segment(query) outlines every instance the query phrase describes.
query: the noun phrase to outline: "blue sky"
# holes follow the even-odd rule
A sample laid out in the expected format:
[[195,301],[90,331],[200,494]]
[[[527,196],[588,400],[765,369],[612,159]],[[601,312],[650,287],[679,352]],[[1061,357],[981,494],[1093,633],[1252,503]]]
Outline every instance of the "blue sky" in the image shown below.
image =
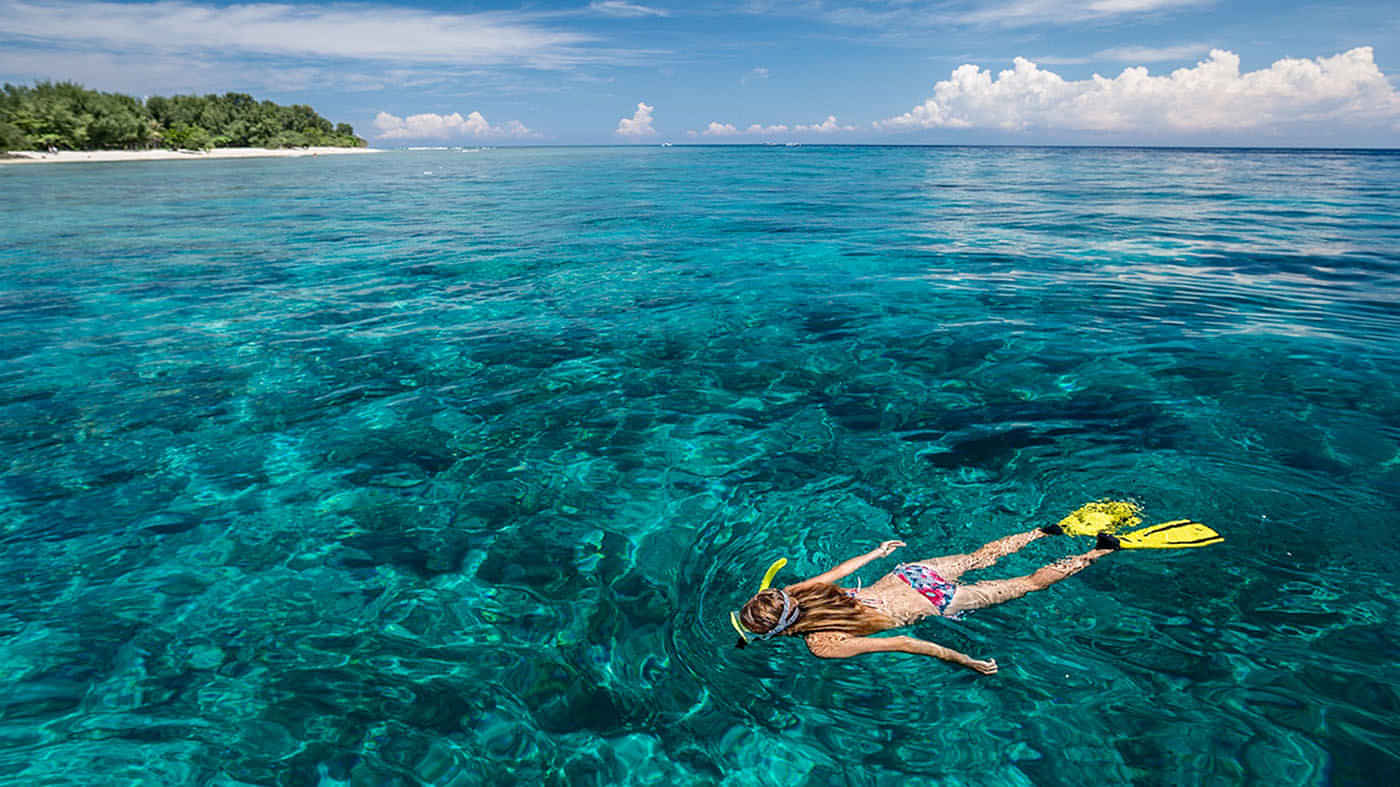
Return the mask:
[[0,0],[0,80],[60,79],[140,95],[237,91],[282,102],[304,102],[382,146],[441,144],[749,143],[767,141],[862,143],[1149,144],[1400,146],[1400,16],[1392,2],[1287,4],[1201,0],[950,0],[868,0],[850,3],[797,0],[501,2],[214,3],[197,0],[130,2]]

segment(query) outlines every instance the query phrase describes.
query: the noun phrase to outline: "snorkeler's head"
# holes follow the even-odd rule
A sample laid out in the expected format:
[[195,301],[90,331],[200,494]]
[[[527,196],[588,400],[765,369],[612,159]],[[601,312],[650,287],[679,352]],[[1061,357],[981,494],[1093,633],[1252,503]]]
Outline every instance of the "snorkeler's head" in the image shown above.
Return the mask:
[[[776,636],[797,636],[826,631],[862,636],[888,628],[887,619],[854,599],[845,591],[831,583],[804,583],[780,590],[774,589],[761,590],[746,602],[736,617],[736,622],[758,639],[766,639]],[[740,642],[747,641],[748,635],[741,632]]]
[[[776,589],[765,589],[757,593],[744,604],[739,613],[739,619],[745,628],[761,636],[773,631],[783,619],[785,593]],[[793,604],[789,596],[788,609],[791,617]]]
[[[777,597],[784,606],[773,616],[773,622],[767,625],[764,630],[757,632],[759,638],[765,640],[791,625],[797,618],[798,610],[792,599],[786,592],[769,589],[775,576],[787,562],[786,558],[779,558],[770,565],[764,575],[759,588],[760,592],[744,606],[746,611],[749,605],[766,593]],[[739,636],[736,646],[740,648],[745,647],[756,630],[752,622],[741,625],[739,614],[730,611],[730,624],[735,628]]]
[[731,624],[739,635],[736,646],[742,648],[752,639],[766,640],[774,636],[790,636],[825,631],[841,632],[861,636],[888,628],[884,618],[858,602],[835,584],[806,582],[780,589],[769,588],[778,571],[787,563],[785,558],[772,563],[764,576],[759,591],[746,602],[738,613],[730,612]]

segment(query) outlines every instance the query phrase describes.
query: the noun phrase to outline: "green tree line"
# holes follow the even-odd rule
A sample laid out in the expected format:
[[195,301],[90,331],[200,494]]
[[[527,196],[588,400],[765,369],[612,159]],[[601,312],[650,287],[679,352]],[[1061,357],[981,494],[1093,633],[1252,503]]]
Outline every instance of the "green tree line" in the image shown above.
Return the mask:
[[138,149],[161,147],[176,149],[206,149],[214,147],[245,147],[362,146],[366,144],[346,122],[334,125],[306,105],[282,106],[270,101],[257,101],[247,94],[237,93],[138,98],[121,94],[93,91],[71,82],[39,82],[31,86],[5,84],[0,97],[0,150],[43,150],[52,147],[69,150]]

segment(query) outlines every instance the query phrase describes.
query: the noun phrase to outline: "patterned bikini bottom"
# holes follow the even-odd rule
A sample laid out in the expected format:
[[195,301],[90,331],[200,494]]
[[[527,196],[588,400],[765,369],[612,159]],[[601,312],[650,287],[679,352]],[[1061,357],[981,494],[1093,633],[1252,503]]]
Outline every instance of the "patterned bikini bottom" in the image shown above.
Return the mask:
[[899,565],[894,573],[931,602],[940,616],[945,616],[945,611],[952,600],[957,586],[947,581],[929,567],[916,563]]

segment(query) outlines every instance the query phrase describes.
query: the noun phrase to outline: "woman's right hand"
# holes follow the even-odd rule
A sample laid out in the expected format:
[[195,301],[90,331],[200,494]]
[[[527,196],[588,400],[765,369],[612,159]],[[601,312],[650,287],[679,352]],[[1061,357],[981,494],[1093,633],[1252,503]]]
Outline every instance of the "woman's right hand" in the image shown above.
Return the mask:
[[872,553],[877,557],[886,557],[892,553],[897,549],[906,545],[905,542],[897,540],[889,540],[881,543]]

